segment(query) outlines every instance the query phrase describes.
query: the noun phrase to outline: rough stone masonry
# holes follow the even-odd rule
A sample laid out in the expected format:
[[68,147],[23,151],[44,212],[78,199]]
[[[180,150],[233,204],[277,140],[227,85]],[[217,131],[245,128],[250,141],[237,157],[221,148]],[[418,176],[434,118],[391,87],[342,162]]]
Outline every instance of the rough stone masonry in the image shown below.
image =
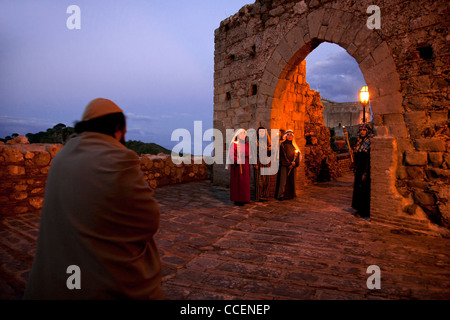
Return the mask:
[[[226,129],[257,128],[261,123],[264,127],[285,130],[292,127],[296,132],[296,138],[303,153],[308,152],[308,135],[324,128],[323,124],[310,121],[311,114],[316,117],[321,109],[311,112],[317,97],[304,81],[304,58],[323,42],[334,43],[342,47],[357,61],[369,88],[376,136],[372,140],[371,170],[372,175],[371,214],[372,220],[388,224],[393,219],[421,218],[429,222],[430,227],[438,225],[450,228],[450,139],[448,97],[449,73],[449,1],[396,1],[308,0],[302,1],[258,0],[253,4],[246,5],[234,15],[221,22],[215,33],[214,112],[214,127],[224,134]],[[381,11],[381,29],[369,29],[366,24],[369,16],[366,9],[371,5],[377,5]],[[228,174],[221,165],[214,165],[214,180],[215,184],[227,184]],[[300,192],[303,186],[311,182],[307,177],[308,163],[303,162],[297,178]],[[225,148],[217,144],[215,148]]]

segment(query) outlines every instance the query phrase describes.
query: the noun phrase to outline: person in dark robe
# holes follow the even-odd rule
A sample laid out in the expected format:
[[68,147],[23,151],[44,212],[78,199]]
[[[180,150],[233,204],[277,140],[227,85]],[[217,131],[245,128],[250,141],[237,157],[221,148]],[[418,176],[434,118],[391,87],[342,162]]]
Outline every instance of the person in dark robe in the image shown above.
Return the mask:
[[364,124],[359,127],[358,138],[353,150],[354,158],[354,169],[355,173],[354,182],[354,186],[352,202],[352,207],[357,211],[357,215],[369,221],[370,221],[370,137],[372,130],[370,124]]
[[257,162],[254,166],[254,172],[255,194],[255,201],[267,201],[269,197],[269,175],[261,175],[261,168],[268,167],[270,166],[270,163],[263,163],[268,161],[268,157],[270,157],[271,151],[271,141],[266,128],[262,126],[257,129],[257,148],[256,152],[257,156]]
[[294,139],[294,134],[293,130],[287,130],[285,136],[285,140],[280,144],[280,148],[279,157],[280,165],[277,180],[277,187],[276,198],[281,201],[295,198],[296,194],[295,185],[295,179],[296,169],[299,165],[300,161],[301,153]]
[[228,153],[229,161],[228,167],[230,171],[230,200],[236,204],[241,206],[250,202],[250,149],[249,144],[246,140],[247,132],[243,128],[237,131],[230,144]]

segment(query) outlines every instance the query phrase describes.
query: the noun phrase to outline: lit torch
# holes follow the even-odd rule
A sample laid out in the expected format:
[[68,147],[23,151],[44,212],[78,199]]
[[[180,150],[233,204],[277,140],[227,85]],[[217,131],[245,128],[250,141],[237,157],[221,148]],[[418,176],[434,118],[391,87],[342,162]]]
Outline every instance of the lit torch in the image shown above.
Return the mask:
[[[299,150],[295,150],[295,153],[293,161],[294,163],[296,160],[296,159],[300,152]],[[292,164],[291,167],[288,172],[288,176],[287,174],[288,177],[290,173],[293,168]]]

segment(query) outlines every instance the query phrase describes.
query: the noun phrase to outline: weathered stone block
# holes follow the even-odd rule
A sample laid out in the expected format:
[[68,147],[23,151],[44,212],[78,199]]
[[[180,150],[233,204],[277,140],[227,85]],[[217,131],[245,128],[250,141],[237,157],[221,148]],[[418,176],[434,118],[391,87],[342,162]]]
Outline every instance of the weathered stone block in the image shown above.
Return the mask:
[[319,30],[322,23],[322,18],[324,14],[324,10],[315,10],[308,15],[307,18],[309,29],[309,34],[311,38],[317,37],[318,35]]
[[400,153],[409,152],[411,152],[415,150],[409,138],[405,138],[401,139],[397,139],[397,147]]
[[410,179],[414,179],[423,178],[424,174],[424,171],[422,167],[412,166],[408,166],[407,168],[406,166],[406,171]]
[[450,224],[450,201],[447,200],[450,199],[450,186],[446,185],[448,186],[443,186],[439,188],[439,191],[437,195],[438,200],[437,203],[439,210],[441,213],[443,220],[448,224]]
[[408,131],[405,124],[393,124],[387,126],[389,129],[389,133],[393,136],[400,138],[404,138],[408,137]]
[[430,104],[430,100],[427,96],[419,94],[420,95],[412,96],[408,99],[409,105],[410,108],[414,110],[423,110],[427,108]]
[[299,15],[304,13],[308,11],[308,7],[306,3],[302,0],[294,5],[293,8],[294,13],[299,14]]
[[372,33],[373,32],[364,25],[360,27],[360,29],[356,35],[355,40],[354,38],[353,42],[356,46],[360,46]]
[[26,191],[28,187],[26,184],[15,184],[14,186],[14,190],[19,192]]
[[29,203],[33,208],[38,210],[42,209],[43,205],[44,199],[43,197],[34,197],[29,199]]
[[417,139],[415,145],[417,150],[419,151],[440,152],[444,152],[446,149],[446,145],[444,141],[440,139],[436,138],[432,138],[428,139]]
[[36,188],[32,189],[30,193],[33,194],[42,194],[46,191],[45,190],[44,188]]
[[401,85],[400,80],[397,73],[396,72],[392,72],[388,74],[383,78],[382,79],[378,85],[378,91],[380,96],[382,96],[392,94],[399,92],[400,92],[401,88]]
[[42,167],[40,170],[40,173],[44,175],[47,175],[50,169],[50,166],[44,166],[46,167]]
[[414,166],[423,166],[428,164],[428,153],[426,152],[406,152],[405,155],[405,161],[407,165]]
[[408,173],[407,175],[406,167],[404,166],[398,166],[396,174],[397,179],[403,180],[408,178]]
[[5,147],[0,149],[2,157],[3,157],[5,162],[18,162],[23,160],[24,159],[22,153],[18,150]]
[[427,170],[427,174],[429,178],[442,179],[450,178],[450,170],[447,170],[439,168],[430,168],[428,169]]
[[391,57],[391,54],[388,46],[386,42],[384,40],[378,47],[371,52],[371,55],[376,63],[378,63],[382,61]]
[[430,152],[428,153],[429,157],[429,160],[432,166],[435,167],[440,167],[442,164],[444,159],[443,157],[443,153],[441,152]]
[[49,152],[39,152],[35,155],[34,162],[36,166],[45,166],[49,165],[51,158],[51,156]]
[[405,123],[404,120],[403,115],[402,113],[399,113],[395,114],[389,114],[383,115],[384,124],[387,125],[395,125],[399,124],[403,125]]
[[433,194],[427,192],[421,191],[415,191],[414,194],[414,198],[420,206],[431,206],[436,204],[436,200]]
[[49,152],[52,160],[58,152],[62,149],[63,145],[61,144],[52,144],[54,145],[46,146],[45,149],[46,151]]
[[403,113],[404,110],[402,104],[403,99],[400,93],[389,95],[381,97],[378,97],[372,100],[371,101],[372,110],[374,115],[377,114],[392,114],[392,113],[396,114]]
[[421,136],[421,134],[425,128],[426,126],[427,119],[425,111],[409,111],[405,113],[405,121],[409,129],[410,133],[413,138],[417,138]]
[[15,201],[22,200],[23,200],[27,198],[28,196],[29,195],[25,192],[15,192],[10,195],[10,199],[13,200],[17,200]]
[[35,154],[32,152],[26,152],[24,156],[24,157],[26,160],[30,160],[34,158]]
[[7,169],[8,174],[14,176],[20,175],[24,175],[25,173],[25,168],[20,166],[12,165],[10,166],[8,166]]
[[435,124],[443,124],[447,122],[448,118],[448,111],[434,111],[430,112],[430,123]]
[[448,166],[446,167],[450,168],[450,153],[444,153],[443,156],[443,161],[444,159],[443,165]]
[[426,190],[428,189],[429,185],[428,183],[422,180],[411,180],[413,181],[408,181],[407,185],[409,186],[407,187],[419,189]]

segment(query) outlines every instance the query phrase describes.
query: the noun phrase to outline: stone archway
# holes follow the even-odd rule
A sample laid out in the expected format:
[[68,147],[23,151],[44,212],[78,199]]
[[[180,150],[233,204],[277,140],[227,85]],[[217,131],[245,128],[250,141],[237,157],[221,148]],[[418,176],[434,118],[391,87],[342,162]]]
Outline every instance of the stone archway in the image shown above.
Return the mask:
[[[340,1],[293,1],[288,3],[268,0],[256,2],[243,8],[235,15],[223,21],[215,33],[214,118],[214,127],[224,132],[229,128],[256,128],[260,122],[267,127],[285,129],[292,127],[302,130],[304,120],[298,107],[291,106],[286,109],[284,95],[289,94],[289,86],[295,83],[298,69],[305,57],[321,43],[325,41],[341,46],[357,61],[370,91],[374,125],[377,135],[372,142],[372,194],[371,211],[372,219],[385,223],[392,223],[395,219],[420,220],[423,216],[412,217],[404,213],[407,206],[417,208],[422,194],[415,190],[399,193],[399,176],[408,164],[407,157],[413,158],[409,163],[415,166],[426,166],[426,152],[444,152],[445,147],[424,149],[427,142],[419,143],[411,135],[415,119],[426,121],[425,117],[411,112],[405,106],[405,101],[412,96],[410,104],[418,100],[409,92],[405,93],[405,85],[409,88],[411,79],[405,77],[405,67],[401,65],[402,79],[399,74],[396,55],[408,51],[403,42],[392,41],[393,28],[399,28],[406,35],[412,31],[400,25],[392,16],[381,30],[371,30],[366,26],[368,1],[352,2]],[[214,167],[214,182],[219,183],[226,181],[226,175],[219,165]],[[420,17],[422,7],[403,7],[403,15]],[[426,36],[418,34],[416,42],[421,43],[427,40]],[[416,171],[423,172],[424,168],[412,168]],[[424,197],[429,201],[429,194],[427,190]],[[438,5],[434,5],[433,10],[439,11]],[[291,97],[291,102],[295,101],[296,97]]]
[[[297,70],[308,54],[325,41],[336,44],[344,48],[357,61],[369,87],[374,117],[398,115],[402,118],[403,111],[399,76],[396,70],[395,64],[387,45],[376,32],[369,30],[363,21],[350,13],[334,9],[320,9],[302,18],[295,27],[290,30],[280,40],[267,63],[261,82],[261,93],[272,99],[270,107],[270,119],[263,119],[270,123],[270,128],[294,128],[298,130],[301,138],[300,146],[305,146],[304,131],[305,122],[304,115],[309,103],[301,102],[296,103],[297,97],[293,98],[294,106],[287,107],[288,86],[296,82],[294,78],[305,74],[296,74]],[[374,221],[384,221],[390,217],[385,214],[402,213],[402,198],[394,187],[398,156],[395,144],[395,138],[405,138],[406,134],[405,125],[398,122],[389,126],[376,126],[377,138],[372,143],[372,183],[371,216]],[[306,183],[304,168],[298,172],[297,184]],[[383,200],[379,201],[378,194],[384,194]],[[386,208],[386,201],[388,197],[389,209]],[[327,26],[322,25],[324,21],[329,21]],[[347,26],[342,28],[336,28],[340,25]],[[376,144],[382,143],[382,149]]]

